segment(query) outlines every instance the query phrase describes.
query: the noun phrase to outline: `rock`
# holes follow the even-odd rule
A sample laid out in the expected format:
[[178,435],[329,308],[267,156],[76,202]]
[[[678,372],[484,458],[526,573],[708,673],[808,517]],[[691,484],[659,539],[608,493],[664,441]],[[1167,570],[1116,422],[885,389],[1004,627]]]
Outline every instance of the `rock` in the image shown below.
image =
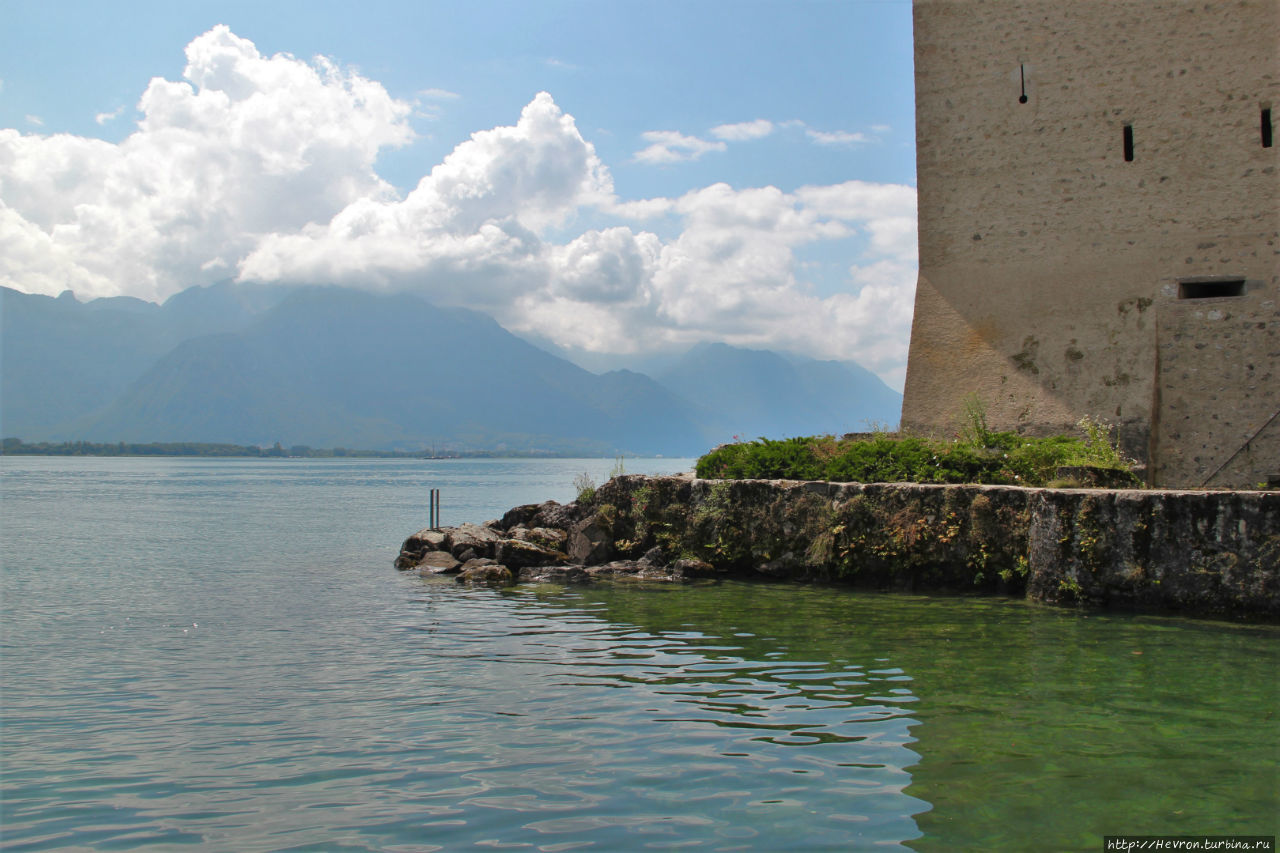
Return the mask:
[[590,513],[590,509],[575,502],[562,506],[553,500],[540,505],[537,513],[529,519],[526,525],[532,529],[539,527],[552,528],[569,531]]
[[523,538],[527,541],[557,550],[563,550],[568,540],[568,532],[559,529],[544,527],[537,527],[530,530],[526,530]]
[[646,562],[658,567],[662,567],[667,565],[668,561],[665,554],[660,546],[656,546],[646,551],[641,558],[641,562]]
[[533,542],[510,539],[499,541],[495,548],[495,560],[515,570],[525,567],[553,565],[568,562],[567,556],[562,552],[544,547]]
[[671,567],[657,566],[644,560],[619,560],[585,568],[586,575],[591,578],[651,580],[673,581],[682,579]]
[[568,556],[572,562],[588,566],[597,565],[605,562],[613,555],[613,544],[612,537],[595,516],[591,516],[574,525],[568,537]]
[[483,522],[483,527],[500,532],[504,531],[505,529],[502,524],[502,520],[492,519]]
[[459,583],[474,583],[505,586],[515,583],[515,577],[509,568],[488,559],[472,559],[461,565],[461,570],[456,579]]
[[687,558],[674,561],[671,565],[672,570],[687,578],[725,576],[726,571],[717,568],[708,562],[694,558]]
[[500,534],[490,528],[479,525],[465,523],[451,531],[449,538],[449,549],[454,556],[460,559],[462,554],[469,549],[473,550],[476,556],[492,557],[496,544],[501,540]]
[[506,538],[532,543],[556,550],[564,550],[568,537],[568,532],[554,528],[538,527],[530,529],[520,525],[507,531]]
[[512,508],[505,513],[500,522],[502,528],[509,531],[516,527],[526,527],[528,523],[546,504],[527,504]]
[[446,551],[434,551],[426,554],[416,566],[421,574],[446,574],[455,573],[460,570],[461,563]]
[[591,581],[583,566],[578,565],[556,566],[546,566],[526,567],[519,570],[519,580],[523,582],[585,583]]
[[402,569],[414,568],[424,554],[444,548],[447,541],[446,533],[430,527],[417,532],[406,539],[402,546],[400,554],[395,562],[396,567]]

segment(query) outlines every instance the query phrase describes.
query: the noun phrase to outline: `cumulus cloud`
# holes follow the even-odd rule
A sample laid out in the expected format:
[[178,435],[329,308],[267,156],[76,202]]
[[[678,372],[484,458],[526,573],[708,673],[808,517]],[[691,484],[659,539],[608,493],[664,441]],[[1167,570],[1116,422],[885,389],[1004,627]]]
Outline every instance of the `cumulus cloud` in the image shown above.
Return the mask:
[[[915,281],[915,191],[909,187],[856,181],[784,192],[774,187],[735,188],[719,183],[669,198],[620,199],[595,148],[548,92],[536,93],[512,124],[479,131],[460,144],[402,197],[374,171],[379,152],[412,141],[411,104],[390,97],[383,87],[322,57],[306,61],[284,54],[267,57],[225,27],[216,27],[190,42],[182,81],[153,80],[140,98],[137,130],[119,144],[62,134],[45,136],[0,129],[0,284],[52,295],[71,287],[82,297],[127,294],[152,299],[226,277],[295,283],[328,282],[417,292],[436,302],[486,309],[510,330],[597,352],[626,352],[713,340],[863,362],[894,384],[902,380]],[[771,133],[784,125],[759,120],[714,127],[711,141],[666,130],[647,133],[639,162],[676,163]],[[842,293],[820,297],[796,257],[803,247],[834,239],[852,248]],[[443,99],[452,93],[425,89],[417,97]],[[580,215],[594,227],[575,227]]]
[[763,119],[758,119],[753,121],[729,124],[723,124],[712,128],[711,134],[719,139],[729,141],[743,141],[761,138],[770,135],[775,129],[773,122]]
[[647,131],[642,134],[642,138],[651,144],[634,154],[634,159],[638,162],[650,164],[668,164],[696,160],[709,151],[724,151],[727,147],[724,142],[707,141],[697,137],[685,135],[675,131]]
[[63,134],[44,137],[0,130],[0,185],[8,212],[44,232],[44,250],[0,257],[0,280],[17,286],[63,278],[60,289],[69,287],[87,296],[127,293],[153,299],[218,277],[220,268],[232,268],[264,234],[297,230],[316,218],[327,219],[358,199],[385,197],[394,190],[373,171],[379,149],[408,143],[414,136],[406,121],[412,107],[390,97],[380,84],[343,70],[322,56],[309,63],[284,54],[264,58],[251,43],[219,25],[188,44],[182,82],[154,78],[137,103],[142,116],[135,132],[117,145]]

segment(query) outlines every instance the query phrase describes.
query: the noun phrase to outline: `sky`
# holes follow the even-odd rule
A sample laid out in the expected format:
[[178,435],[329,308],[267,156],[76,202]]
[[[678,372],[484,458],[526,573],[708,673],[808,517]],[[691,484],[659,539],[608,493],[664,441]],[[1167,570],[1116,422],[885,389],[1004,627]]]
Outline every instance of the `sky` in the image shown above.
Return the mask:
[[916,273],[913,95],[910,0],[650,0],[410,2],[95,2],[0,0],[0,285],[54,296],[70,288],[80,300],[123,295],[159,302],[184,288],[227,280],[341,284],[381,291],[411,291],[433,302],[485,310],[510,330],[588,365],[612,366],[709,341],[861,363],[899,390],[903,382]]

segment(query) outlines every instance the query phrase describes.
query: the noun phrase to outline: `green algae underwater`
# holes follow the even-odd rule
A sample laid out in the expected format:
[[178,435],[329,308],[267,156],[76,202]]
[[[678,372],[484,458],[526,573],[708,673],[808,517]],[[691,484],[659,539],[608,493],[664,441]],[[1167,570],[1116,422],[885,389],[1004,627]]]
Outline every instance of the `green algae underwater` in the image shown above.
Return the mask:
[[[622,583],[579,590],[580,603],[616,623],[635,624],[653,636],[676,636],[727,661],[712,690],[705,675],[676,671],[660,676],[674,689],[689,690],[747,726],[770,719],[769,708],[737,693],[743,673],[731,661],[763,661],[785,674],[789,662],[806,670],[786,685],[796,695],[781,704],[843,708],[836,718],[885,704],[910,720],[911,748],[919,757],[902,792],[924,803],[914,819],[922,836],[904,842],[916,850],[1101,849],[1103,835],[1275,834],[1280,823],[1280,683],[1280,628],[1148,615],[1067,610],[996,597],[922,596],[852,591],[840,588],[727,582],[690,589]],[[826,738],[823,724],[811,729],[802,720],[784,727],[795,743],[819,744]],[[884,696],[890,682],[900,694]]]

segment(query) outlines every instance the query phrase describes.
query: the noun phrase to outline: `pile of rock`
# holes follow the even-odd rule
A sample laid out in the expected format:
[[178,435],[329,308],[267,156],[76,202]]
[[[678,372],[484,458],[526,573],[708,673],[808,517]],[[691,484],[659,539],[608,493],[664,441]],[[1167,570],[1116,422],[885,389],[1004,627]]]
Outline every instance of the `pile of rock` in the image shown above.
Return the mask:
[[586,582],[600,578],[629,578],[643,580],[677,581],[717,574],[713,567],[700,560],[688,559],[668,560],[660,547],[651,548],[638,559],[616,559],[614,541],[595,514],[575,503],[564,505],[551,501],[520,506],[508,511],[502,518],[479,525],[465,523],[457,527],[427,528],[406,539],[394,564],[398,569],[436,575],[455,575],[459,582],[507,585],[522,582]]

